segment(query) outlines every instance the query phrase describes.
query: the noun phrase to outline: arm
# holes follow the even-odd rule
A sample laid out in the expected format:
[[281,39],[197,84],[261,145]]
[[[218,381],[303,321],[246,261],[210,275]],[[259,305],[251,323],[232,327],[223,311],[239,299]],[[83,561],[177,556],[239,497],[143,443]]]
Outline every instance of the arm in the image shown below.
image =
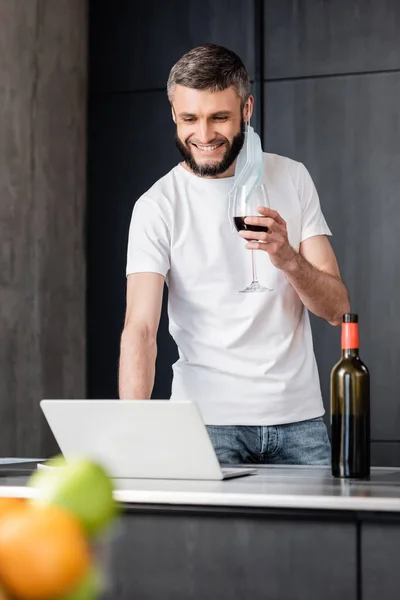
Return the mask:
[[316,315],[325,319],[332,325],[339,325],[342,321],[342,315],[350,311],[347,288],[341,280],[337,261],[332,248],[326,236],[314,236],[302,242],[299,253],[294,252],[293,259],[289,262],[284,270],[285,275],[296,291],[305,306]]
[[[259,207],[260,217],[248,217],[245,223],[268,227],[268,232],[257,234],[260,239],[260,243],[251,241],[245,246],[250,249],[264,250],[269,254],[271,261],[277,268],[281,269],[298,294],[304,304],[310,311],[334,325],[339,325],[342,319],[342,315],[350,310],[347,288],[341,280],[337,263],[334,253],[326,236],[320,235],[311,237],[302,242],[299,254],[289,245],[286,223],[278,212],[267,208]],[[255,235],[251,231],[241,231],[240,236],[250,240]]]
[[127,276],[127,305],[124,329],[121,338],[119,373],[119,395],[121,399],[150,399],[154,383],[155,365],[157,350],[156,340],[161,311],[164,277],[157,273],[135,273]]

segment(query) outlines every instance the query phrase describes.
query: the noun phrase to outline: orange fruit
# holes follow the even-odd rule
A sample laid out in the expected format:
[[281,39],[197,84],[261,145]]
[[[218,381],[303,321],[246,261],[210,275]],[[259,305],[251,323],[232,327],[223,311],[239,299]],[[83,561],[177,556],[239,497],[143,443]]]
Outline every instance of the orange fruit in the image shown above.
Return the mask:
[[97,568],[91,568],[87,573],[84,578],[79,584],[79,585],[66,594],[58,597],[57,600],[97,600],[102,589],[102,581],[101,574]]
[[26,507],[26,499],[16,498],[0,497],[0,520],[4,516],[9,514],[15,510],[22,509]]
[[6,594],[6,593],[2,587],[1,586],[0,584],[0,600],[9,600],[9,598]]
[[85,575],[91,564],[89,548],[80,525],[74,517],[60,508],[51,505],[41,506],[27,504],[26,509],[12,512],[6,517],[0,520],[0,579],[8,591],[22,600],[47,600],[66,593],[75,587]]

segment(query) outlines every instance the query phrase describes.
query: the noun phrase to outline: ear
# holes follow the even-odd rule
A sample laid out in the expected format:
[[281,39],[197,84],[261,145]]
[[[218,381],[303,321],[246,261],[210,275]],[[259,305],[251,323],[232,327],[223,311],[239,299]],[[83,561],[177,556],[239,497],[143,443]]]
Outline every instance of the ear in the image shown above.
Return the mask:
[[172,118],[175,124],[176,124],[176,117],[174,109],[172,105],[171,104],[171,108]]
[[243,111],[243,118],[245,122],[248,122],[252,116],[253,112],[254,104],[254,96],[250,95],[244,106]]

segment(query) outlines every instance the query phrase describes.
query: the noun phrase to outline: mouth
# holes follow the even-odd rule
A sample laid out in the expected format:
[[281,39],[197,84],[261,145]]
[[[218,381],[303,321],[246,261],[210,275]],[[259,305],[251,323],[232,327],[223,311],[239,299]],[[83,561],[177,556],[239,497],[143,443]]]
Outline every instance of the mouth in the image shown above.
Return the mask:
[[224,145],[225,143],[226,142],[222,141],[216,144],[210,145],[204,145],[198,144],[191,142],[192,145],[198,150],[202,153],[211,153],[215,151]]

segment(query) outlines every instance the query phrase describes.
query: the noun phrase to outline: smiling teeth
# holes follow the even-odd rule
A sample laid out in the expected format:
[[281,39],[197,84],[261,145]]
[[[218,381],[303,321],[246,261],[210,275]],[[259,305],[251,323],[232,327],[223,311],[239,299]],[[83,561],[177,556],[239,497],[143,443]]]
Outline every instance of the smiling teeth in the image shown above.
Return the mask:
[[216,144],[218,145],[210,146],[203,146],[197,145],[198,148],[202,150],[209,151],[215,150],[221,144]]

